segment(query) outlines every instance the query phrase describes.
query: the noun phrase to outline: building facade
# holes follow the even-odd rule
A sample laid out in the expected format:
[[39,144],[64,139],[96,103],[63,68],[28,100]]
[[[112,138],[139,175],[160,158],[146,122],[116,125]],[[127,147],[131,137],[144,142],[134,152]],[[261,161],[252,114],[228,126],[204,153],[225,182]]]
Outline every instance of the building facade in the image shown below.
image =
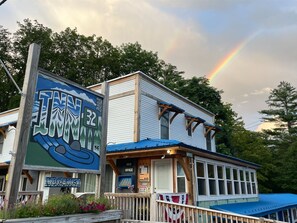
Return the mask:
[[[221,130],[215,123],[215,115],[207,110],[162,85],[141,72],[137,72],[108,81],[109,89],[108,123],[107,144],[107,160],[105,182],[105,191],[116,193],[187,193],[189,204],[208,208],[213,207],[220,210],[232,211],[230,206],[226,207],[222,205],[241,204],[259,204],[261,197],[258,193],[257,176],[257,170],[260,166],[251,162],[228,156],[216,152],[215,137]],[[80,188],[72,188],[71,192],[78,195],[82,193],[94,193],[96,183],[96,175],[91,173],[50,171],[24,170],[21,179],[20,190],[31,191],[43,191],[43,199],[46,200],[51,194],[62,193],[61,189],[45,187],[45,177],[51,177],[81,178],[81,184]],[[11,156],[16,124],[18,116],[18,109],[0,113],[0,189],[4,191]],[[269,212],[257,212],[257,216],[264,216],[284,220],[286,215],[291,222],[297,222],[296,210],[297,200],[288,206],[284,205],[277,210],[270,207]],[[89,89],[101,93],[101,84],[89,86]],[[285,211],[282,218],[278,211]]]

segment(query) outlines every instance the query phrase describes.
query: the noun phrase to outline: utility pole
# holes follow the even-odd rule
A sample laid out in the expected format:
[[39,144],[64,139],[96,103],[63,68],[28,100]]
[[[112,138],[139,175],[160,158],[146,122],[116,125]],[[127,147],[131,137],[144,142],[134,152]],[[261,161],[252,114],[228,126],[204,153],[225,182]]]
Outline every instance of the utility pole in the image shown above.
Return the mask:
[[8,181],[6,187],[5,199],[6,199],[5,205],[5,209],[12,207],[16,204],[19,188],[20,179],[26,153],[32,115],[33,102],[35,92],[37,77],[38,66],[40,51],[40,46],[34,43],[30,45],[26,67],[25,77],[23,85],[23,89],[18,116],[18,119],[16,132],[12,155],[8,173]]
[[104,195],[105,184],[106,164],[106,156],[107,138],[107,134],[108,116],[109,96],[109,84],[105,81],[101,86],[101,93],[104,94],[103,106],[102,113],[102,136],[101,141],[100,160],[100,175],[97,176],[98,182],[97,186],[98,185],[95,190],[95,194],[97,198]]

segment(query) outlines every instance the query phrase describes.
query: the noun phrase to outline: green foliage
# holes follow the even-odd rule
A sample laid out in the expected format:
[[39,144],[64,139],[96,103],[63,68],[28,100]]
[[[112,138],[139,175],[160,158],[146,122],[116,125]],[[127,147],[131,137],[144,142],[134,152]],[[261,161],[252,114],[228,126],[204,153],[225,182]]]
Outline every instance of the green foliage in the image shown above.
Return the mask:
[[265,169],[267,178],[267,186],[274,192],[288,192],[297,193],[296,169],[297,135],[297,93],[296,88],[289,83],[283,81],[276,87],[278,88],[272,90],[266,103],[270,108],[259,112],[264,115],[263,120],[277,124],[275,128],[264,131],[265,137],[265,143],[270,152],[270,156],[266,155],[264,158],[265,164],[269,167]]
[[79,206],[80,208],[80,200],[75,198],[73,195],[69,194],[62,194],[64,195],[59,195],[51,196],[43,207],[43,211],[42,211],[44,216],[49,216],[62,215],[78,213],[80,211]]
[[259,112],[264,115],[263,119],[268,122],[274,122],[278,126],[272,130],[274,131],[267,131],[268,134],[276,136],[285,132],[289,134],[297,133],[297,117],[296,113],[297,109],[297,93],[296,88],[291,85],[290,83],[282,81],[277,87],[277,88],[272,90],[269,96],[269,98],[266,102],[270,108]]
[[5,210],[0,211],[0,218],[4,219],[21,218],[25,218],[47,216],[54,216],[74,214],[81,213],[92,213],[96,212],[97,213],[110,209],[111,206],[106,198],[97,198],[99,199],[91,198],[85,201],[70,194],[64,194],[60,195],[52,195],[44,205],[28,202],[25,204],[20,204],[16,205],[13,209],[9,209],[8,211],[3,211]]

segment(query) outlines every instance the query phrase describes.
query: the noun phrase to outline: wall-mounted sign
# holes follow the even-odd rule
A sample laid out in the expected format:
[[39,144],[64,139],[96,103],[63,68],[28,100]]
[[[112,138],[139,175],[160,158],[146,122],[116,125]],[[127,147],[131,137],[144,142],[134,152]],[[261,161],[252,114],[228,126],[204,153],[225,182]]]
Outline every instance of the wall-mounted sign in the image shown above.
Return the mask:
[[124,171],[126,173],[133,173],[134,169],[132,168],[125,168]]
[[79,188],[81,185],[81,180],[78,178],[72,178],[54,177],[46,177],[45,180],[45,187],[72,187]]
[[25,166],[29,169],[62,170],[71,170],[74,172],[81,172],[85,170],[93,172],[100,173],[100,156],[99,158],[102,134],[102,110],[103,96],[95,92],[89,90],[69,81],[43,71],[38,71],[38,76],[34,101],[30,134],[25,162]]

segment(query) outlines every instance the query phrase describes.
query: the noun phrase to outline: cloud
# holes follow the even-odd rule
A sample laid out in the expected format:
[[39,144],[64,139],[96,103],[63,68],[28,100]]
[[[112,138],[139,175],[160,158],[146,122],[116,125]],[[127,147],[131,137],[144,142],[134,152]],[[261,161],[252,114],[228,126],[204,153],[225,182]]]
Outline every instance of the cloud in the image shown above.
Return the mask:
[[159,57],[167,62],[177,66],[178,70],[186,72],[184,77],[201,76],[208,74],[230,52],[237,46],[259,30],[261,31],[244,46],[214,79],[211,85],[224,91],[223,98],[224,102],[231,102],[236,112],[243,117],[246,123],[250,123],[260,118],[258,111],[264,109],[269,91],[277,86],[280,81],[287,81],[293,84],[297,83],[296,65],[297,55],[297,8],[295,0],[280,1],[274,0],[251,1],[247,0],[227,0],[223,1],[211,0],[141,0],[137,1],[131,0],[57,0],[53,1],[49,0],[37,1],[28,0],[24,1],[8,1],[0,7],[0,20],[3,26],[10,30],[16,27],[16,21],[21,21],[26,18],[36,19],[41,23],[51,28],[55,31],[61,31],[68,27],[77,28],[79,33],[86,35],[96,34],[116,45],[138,41],[144,49],[158,52]]
[[251,91],[251,95],[256,95],[269,94],[271,92],[272,88],[266,87],[264,88],[263,88],[259,90],[254,90],[252,93]]
[[264,122],[260,124],[256,129],[257,132],[262,132],[260,131],[272,129],[276,127],[276,124],[271,122]]

